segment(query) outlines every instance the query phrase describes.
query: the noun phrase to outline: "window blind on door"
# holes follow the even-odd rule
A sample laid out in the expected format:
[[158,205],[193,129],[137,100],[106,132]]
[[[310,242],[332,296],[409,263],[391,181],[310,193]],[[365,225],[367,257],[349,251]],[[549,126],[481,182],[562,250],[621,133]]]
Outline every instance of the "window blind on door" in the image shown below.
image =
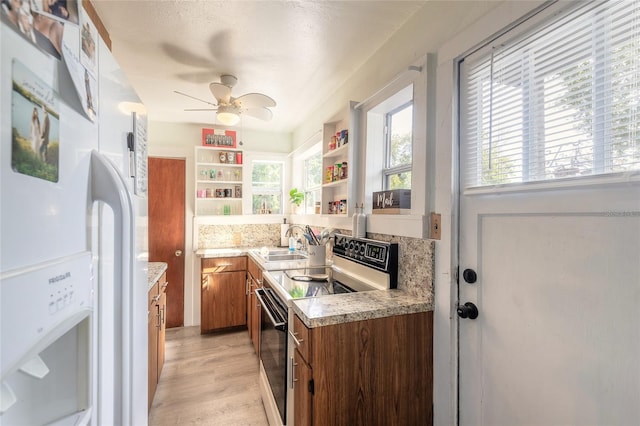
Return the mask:
[[563,15],[525,30],[517,26],[497,40],[463,59],[460,76],[461,137],[463,184],[464,188],[542,181],[636,171],[640,169],[640,1],[603,2],[583,3]]

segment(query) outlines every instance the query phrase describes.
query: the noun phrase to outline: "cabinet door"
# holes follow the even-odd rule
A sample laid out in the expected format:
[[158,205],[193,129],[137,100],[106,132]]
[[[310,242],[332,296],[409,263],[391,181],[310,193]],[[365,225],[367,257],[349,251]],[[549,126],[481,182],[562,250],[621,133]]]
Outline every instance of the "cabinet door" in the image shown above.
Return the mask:
[[165,342],[166,320],[166,302],[167,298],[166,293],[166,287],[161,289],[161,297],[158,303],[159,313],[158,343],[157,351],[158,355],[157,354],[158,371],[157,373],[159,381],[165,360]]
[[252,329],[252,341],[256,354],[259,354],[260,337],[261,321],[261,308],[258,301],[255,291],[258,287],[257,283],[254,279],[253,284],[251,291],[251,303],[248,309],[252,310],[252,321],[250,325]]
[[148,320],[148,409],[150,409],[156,389],[158,378],[158,372],[157,368],[158,354],[157,350],[158,340],[157,328],[158,322],[158,305],[154,303],[149,309]]
[[246,325],[246,318],[245,271],[230,272],[211,274],[204,274],[202,293],[201,332],[205,332],[221,328]]
[[294,424],[302,426],[312,424],[312,407],[313,395],[311,392],[313,386],[309,384],[312,380],[312,369],[303,359],[298,350],[294,350],[294,370],[293,374],[294,386]]
[[246,295],[247,311],[247,328],[250,340],[254,341],[253,340],[252,334],[253,330],[252,327],[253,319],[252,321],[253,311],[251,308],[251,302],[252,278],[251,274],[247,273],[245,288]]

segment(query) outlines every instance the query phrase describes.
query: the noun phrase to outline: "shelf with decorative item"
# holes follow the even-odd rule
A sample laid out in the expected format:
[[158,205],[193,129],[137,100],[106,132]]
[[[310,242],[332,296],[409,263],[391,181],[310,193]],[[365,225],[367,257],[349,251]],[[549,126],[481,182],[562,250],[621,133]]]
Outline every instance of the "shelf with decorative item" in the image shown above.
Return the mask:
[[348,215],[352,214],[348,201],[354,197],[354,185],[352,173],[353,162],[357,157],[358,136],[356,133],[359,113],[355,109],[356,102],[350,102],[347,107],[341,111],[330,121],[323,124],[322,135],[322,161],[323,169],[322,200],[322,215]]
[[349,145],[350,144],[346,143],[341,146],[335,149],[331,150],[329,150],[323,154],[323,158],[331,158],[340,157],[346,155],[349,148]]
[[348,179],[343,179],[339,180],[323,183],[322,186],[324,188],[336,187],[337,186],[345,185],[348,183]]
[[196,163],[195,172],[195,215],[242,215],[242,196],[243,174],[242,151],[228,148],[216,148],[208,147],[195,147],[195,154]]

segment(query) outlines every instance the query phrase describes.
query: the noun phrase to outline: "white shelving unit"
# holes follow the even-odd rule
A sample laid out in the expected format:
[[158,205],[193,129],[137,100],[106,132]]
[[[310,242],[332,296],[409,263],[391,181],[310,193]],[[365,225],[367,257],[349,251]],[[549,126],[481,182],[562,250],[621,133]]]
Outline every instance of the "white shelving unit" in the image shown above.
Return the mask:
[[230,148],[196,147],[195,152],[195,212],[197,216],[220,215],[242,215],[243,157],[243,150]]
[[[323,157],[322,211],[322,215],[341,216],[350,216],[353,212],[353,171],[357,170],[357,165],[354,164],[354,150],[358,142],[358,138],[354,108],[355,102],[351,102],[347,109],[333,120],[323,124]],[[340,135],[343,130],[347,132],[347,142],[340,143]],[[332,136],[336,138],[336,147],[331,150]],[[340,172],[328,174],[330,166],[335,170],[339,168]],[[346,173],[343,171],[346,164]]]

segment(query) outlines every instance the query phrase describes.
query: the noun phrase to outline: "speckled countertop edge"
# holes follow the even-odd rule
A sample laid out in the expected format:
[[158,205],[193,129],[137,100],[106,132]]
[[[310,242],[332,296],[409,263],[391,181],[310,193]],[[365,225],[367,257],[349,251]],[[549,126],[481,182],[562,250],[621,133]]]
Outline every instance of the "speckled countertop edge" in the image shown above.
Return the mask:
[[223,248],[203,249],[199,249],[195,252],[196,256],[204,258],[234,257],[245,256],[249,254],[250,250],[255,249],[251,247],[244,247],[242,248]]
[[148,262],[148,291],[150,291],[154,285],[160,278],[167,269],[168,265],[164,262]]
[[[264,258],[256,253],[262,248],[252,247],[243,247],[239,248],[226,248],[200,249],[196,251],[196,256],[204,258],[236,257],[243,256],[249,256],[264,270],[272,270],[293,269],[306,266],[306,259],[298,261],[266,262]],[[287,250],[287,248],[279,247],[266,247],[270,250]]]
[[312,328],[349,322],[422,312],[433,311],[434,307],[432,298],[418,298],[401,290],[383,290],[335,295],[331,295],[312,298],[295,299],[292,305],[295,312],[308,328]]

